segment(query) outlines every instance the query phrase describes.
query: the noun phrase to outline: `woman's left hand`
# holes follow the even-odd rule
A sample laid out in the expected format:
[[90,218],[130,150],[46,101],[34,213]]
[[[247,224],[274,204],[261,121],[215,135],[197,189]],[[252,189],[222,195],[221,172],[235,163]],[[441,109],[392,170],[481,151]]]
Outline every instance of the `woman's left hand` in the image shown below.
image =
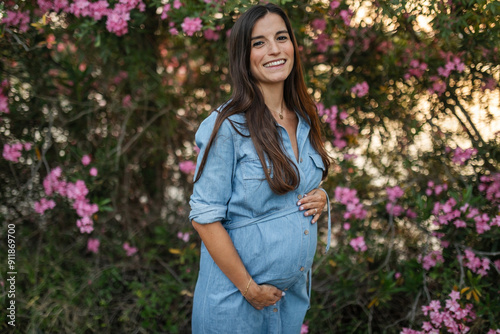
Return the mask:
[[297,202],[297,205],[300,205],[299,210],[304,211],[304,216],[313,216],[311,223],[313,224],[317,222],[326,204],[327,199],[325,193],[321,190],[317,189],[313,189],[313,190],[305,195],[302,199]]

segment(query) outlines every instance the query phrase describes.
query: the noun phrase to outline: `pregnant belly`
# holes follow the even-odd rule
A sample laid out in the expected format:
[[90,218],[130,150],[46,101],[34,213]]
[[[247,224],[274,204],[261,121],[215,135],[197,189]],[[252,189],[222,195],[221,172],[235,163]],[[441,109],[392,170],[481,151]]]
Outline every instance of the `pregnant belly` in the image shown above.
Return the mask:
[[231,238],[246,268],[255,281],[260,284],[267,283],[278,287],[289,284],[289,282],[307,271],[311,267],[316,247],[317,233],[317,224],[310,225],[311,217],[304,217],[302,211],[276,219],[244,227],[230,231]]

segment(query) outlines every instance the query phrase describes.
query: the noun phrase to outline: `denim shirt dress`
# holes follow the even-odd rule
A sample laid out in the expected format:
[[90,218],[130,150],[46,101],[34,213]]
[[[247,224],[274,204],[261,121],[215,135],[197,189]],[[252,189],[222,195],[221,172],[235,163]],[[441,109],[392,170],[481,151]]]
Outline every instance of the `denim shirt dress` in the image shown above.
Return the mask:
[[[283,195],[273,193],[265,178],[263,169],[251,139],[239,134],[227,119],[223,122],[212,145],[201,178],[195,183],[190,202],[191,210],[189,218],[200,224],[206,224],[220,221],[228,232],[241,259],[247,270],[257,284],[270,284],[285,292],[281,300],[274,305],[258,310],[249,304],[236,287],[215,264],[203,243],[201,247],[200,269],[194,295],[192,321],[192,333],[197,334],[204,333],[223,334],[247,334],[270,333],[299,334],[309,304],[310,286],[308,291],[307,283],[317,244],[317,224],[311,224],[312,216],[305,216],[297,204],[302,196],[319,186],[325,166],[320,155],[314,150],[309,138],[310,126],[299,114],[296,134],[299,153],[298,162],[295,157],[287,131],[276,122],[287,154],[297,165],[300,175],[300,184],[296,189]],[[218,114],[217,110],[203,121],[196,134],[196,144],[200,148],[196,173],[204,153]],[[237,114],[230,117],[234,124],[244,124],[246,120],[244,114]],[[248,136],[246,127],[237,125],[238,130]]]

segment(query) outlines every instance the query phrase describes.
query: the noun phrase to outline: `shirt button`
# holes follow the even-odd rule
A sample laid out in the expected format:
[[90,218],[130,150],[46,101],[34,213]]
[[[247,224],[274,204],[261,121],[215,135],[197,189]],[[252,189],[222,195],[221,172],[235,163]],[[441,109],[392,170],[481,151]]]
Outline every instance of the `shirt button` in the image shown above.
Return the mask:
[[300,157],[300,163],[304,162],[303,161],[302,157],[301,159]]
[[309,233],[308,229],[307,231],[306,229],[304,232],[305,235],[308,235]]
[[306,268],[302,267],[301,266],[300,271],[304,271],[304,269]]
[[302,195],[300,193],[297,197],[299,200],[302,199]]
[[273,311],[274,312],[276,313],[278,310],[277,308],[274,308]]
[[289,288],[285,288],[284,291],[287,291],[288,289]]

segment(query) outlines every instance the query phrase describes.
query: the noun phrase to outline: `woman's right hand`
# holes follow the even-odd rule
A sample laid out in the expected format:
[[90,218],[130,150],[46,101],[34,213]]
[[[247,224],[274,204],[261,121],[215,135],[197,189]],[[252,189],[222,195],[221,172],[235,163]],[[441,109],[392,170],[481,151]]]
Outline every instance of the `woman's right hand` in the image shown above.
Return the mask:
[[252,280],[252,281],[245,296],[246,300],[255,308],[258,310],[261,310],[265,307],[276,304],[282,297],[283,294],[281,290],[271,285],[265,284],[259,285]]

